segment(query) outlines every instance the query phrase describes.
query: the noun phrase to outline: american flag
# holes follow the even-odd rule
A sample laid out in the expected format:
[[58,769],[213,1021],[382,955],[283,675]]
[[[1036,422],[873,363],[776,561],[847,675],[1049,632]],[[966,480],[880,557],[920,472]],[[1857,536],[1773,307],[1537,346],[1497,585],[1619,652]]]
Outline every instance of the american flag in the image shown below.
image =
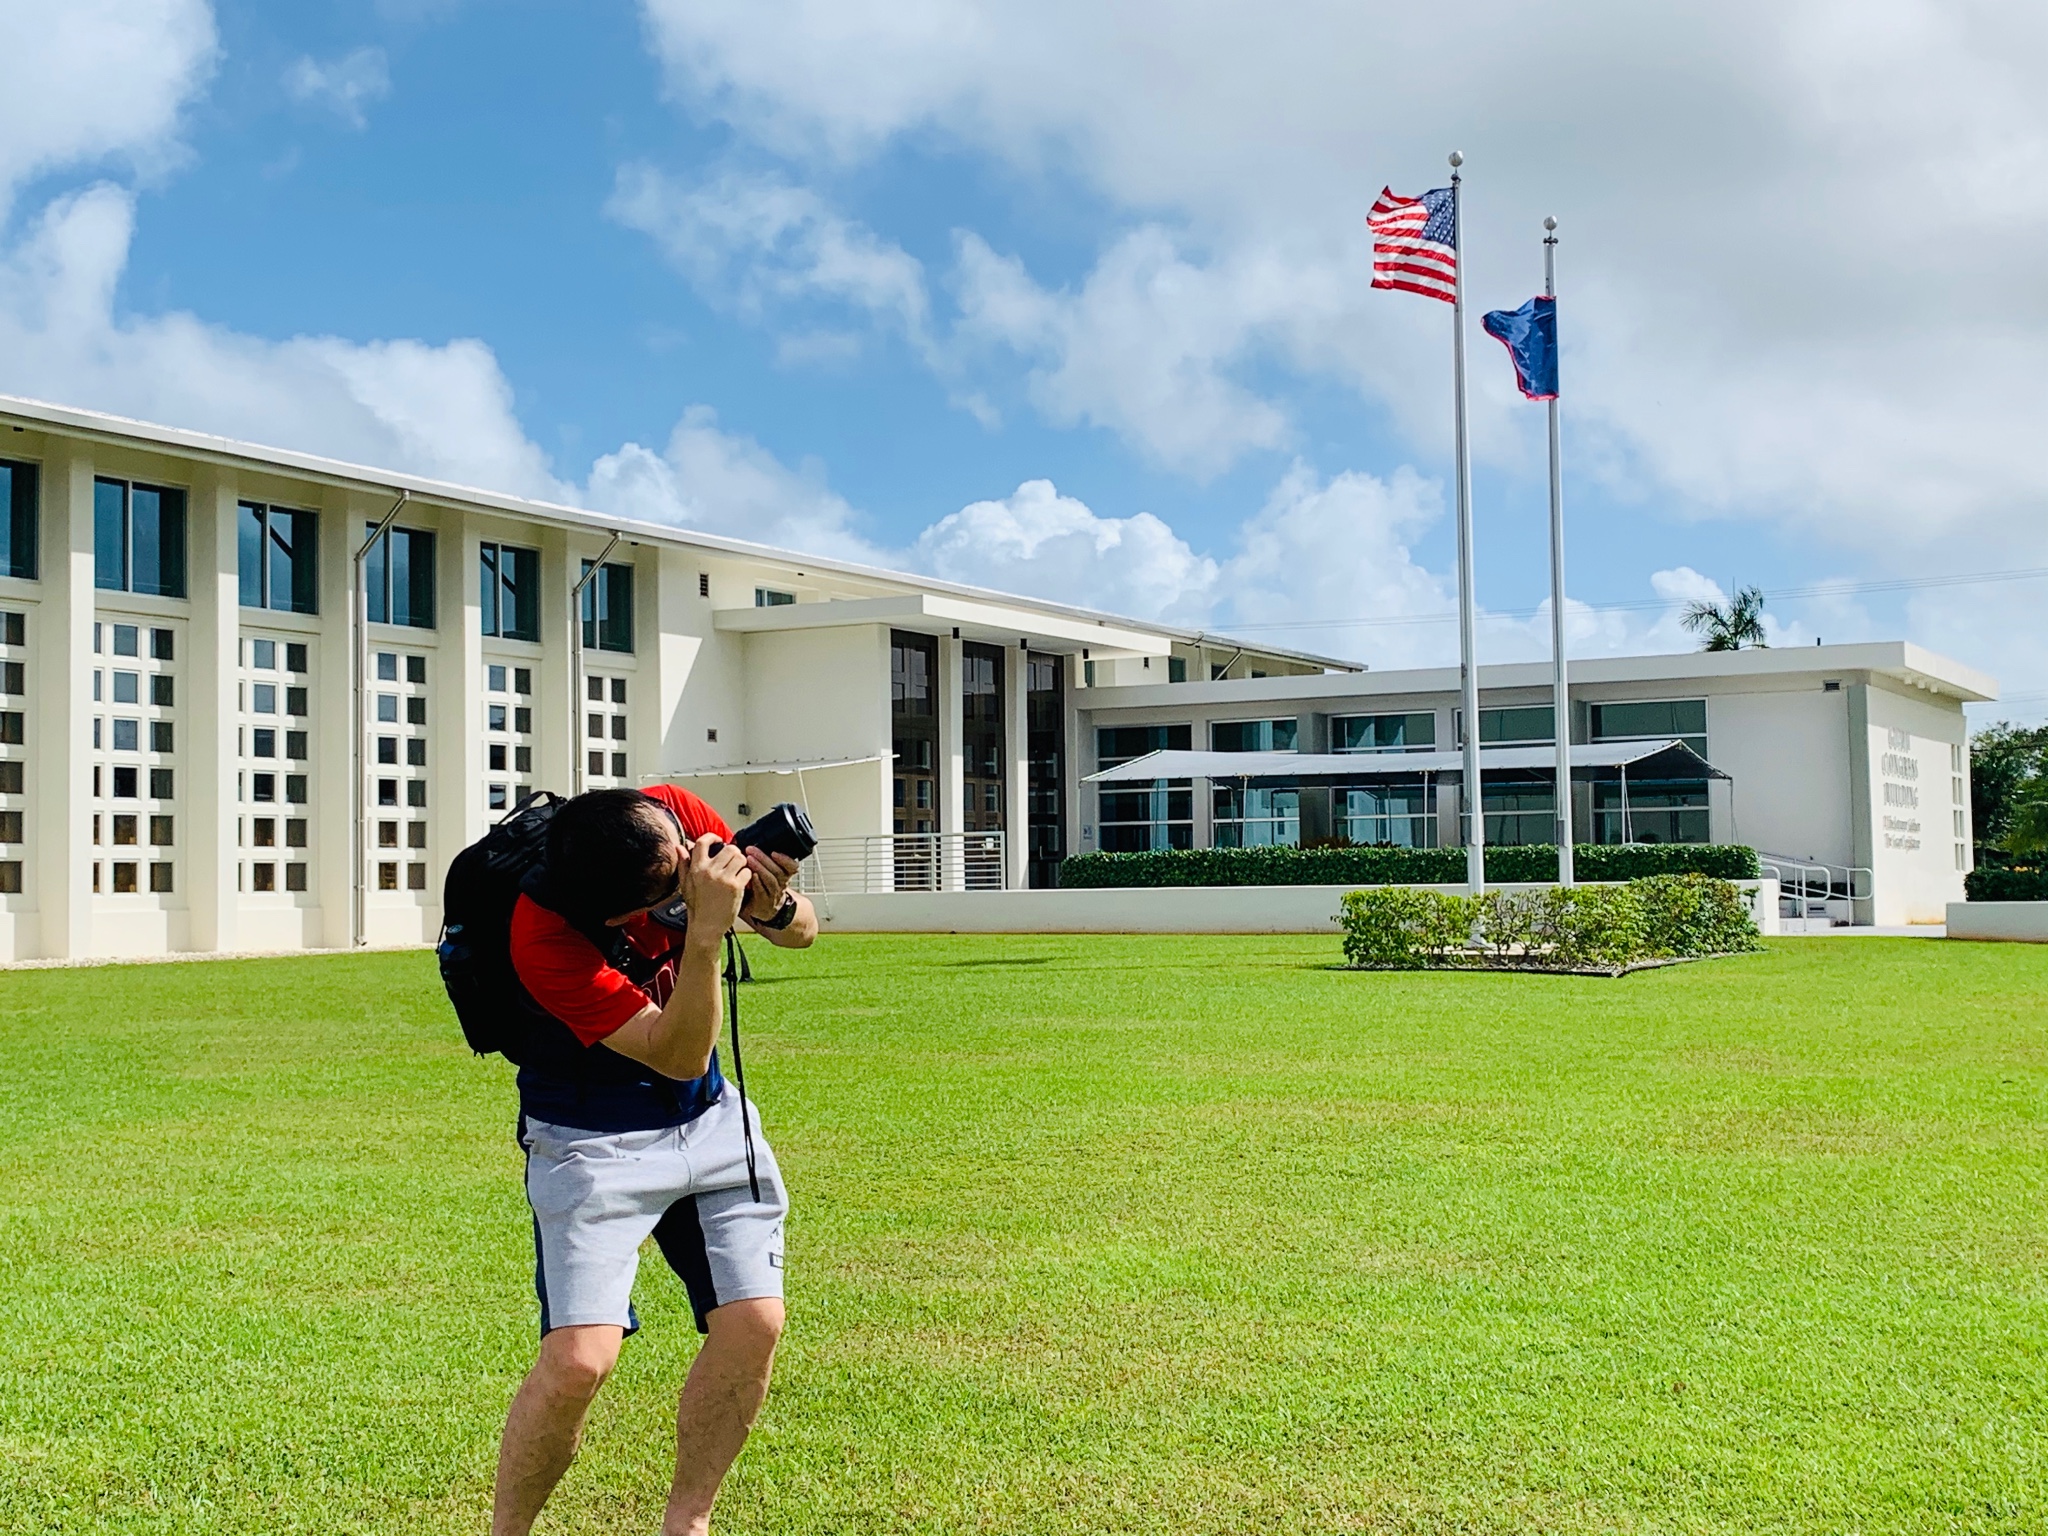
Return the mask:
[[1373,239],[1374,273],[1371,286],[1408,291],[1454,303],[1456,295],[1458,237],[1451,188],[1429,190],[1417,198],[1404,198],[1385,188],[1369,214],[1367,223]]

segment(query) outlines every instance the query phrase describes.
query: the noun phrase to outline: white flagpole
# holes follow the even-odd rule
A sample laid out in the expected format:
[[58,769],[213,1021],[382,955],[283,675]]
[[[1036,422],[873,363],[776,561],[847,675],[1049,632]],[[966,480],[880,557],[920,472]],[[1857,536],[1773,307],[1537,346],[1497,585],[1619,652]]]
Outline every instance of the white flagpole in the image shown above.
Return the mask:
[[[1555,395],[1548,402],[1548,422],[1552,629],[1554,664],[1554,734],[1556,745],[1556,835],[1560,886],[1574,885],[1574,858],[1570,760],[1571,726],[1566,658],[1564,548],[1561,476],[1559,402]],[[1545,296],[1555,299],[1556,217],[1544,218]]]
[[1455,448],[1457,463],[1457,512],[1461,693],[1464,724],[1463,781],[1468,888],[1475,896],[1485,890],[1483,793],[1480,773],[1478,684],[1476,654],[1476,616],[1466,388],[1465,328],[1466,251],[1463,236],[1461,178],[1462,152],[1450,153],[1454,240],[1456,244],[1454,319]]

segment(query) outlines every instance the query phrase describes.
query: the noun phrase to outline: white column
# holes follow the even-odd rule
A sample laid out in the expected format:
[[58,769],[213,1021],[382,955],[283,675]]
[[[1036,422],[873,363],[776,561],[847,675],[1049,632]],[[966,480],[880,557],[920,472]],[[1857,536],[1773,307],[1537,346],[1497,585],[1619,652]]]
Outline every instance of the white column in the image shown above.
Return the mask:
[[570,557],[567,531],[550,527],[541,531],[540,636],[544,654],[536,668],[534,703],[536,732],[536,786],[567,796],[575,791],[575,754],[579,752],[584,704],[571,697],[575,684],[572,674],[573,628],[576,620],[569,592],[580,572]]
[[190,927],[190,948],[201,952],[238,948],[236,753],[239,605],[238,499],[233,470],[209,466],[198,469],[190,495],[188,575],[191,606],[187,659],[178,715],[184,769],[183,822],[177,833]]
[[[963,831],[964,773],[963,744],[964,725],[962,690],[962,643],[958,638],[940,637],[938,644],[939,670],[939,735],[938,748],[939,812],[938,825],[941,833],[956,835]],[[957,855],[947,854],[942,861],[941,889],[964,889],[964,869]],[[958,847],[957,836],[951,841],[941,841],[942,848]]]
[[89,822],[96,805],[91,796],[91,628],[94,618],[93,463],[88,446],[52,438],[43,465],[44,531],[40,574],[44,596],[32,649],[31,779],[29,786],[39,833],[35,876],[42,956],[53,958],[82,957],[95,952],[89,863],[93,856]]
[[440,882],[449,862],[460,849],[481,836],[488,816],[485,803],[485,744],[478,536],[466,514],[442,508],[437,515],[436,630],[429,694],[430,746],[429,853],[427,938],[438,928]]
[[1029,847],[1028,754],[1028,652],[1021,646],[1003,648],[1006,662],[1004,684],[1006,755],[1009,769],[1006,774],[1005,839],[1006,886],[1014,890],[1026,886]]
[[309,682],[314,759],[310,767],[309,841],[321,919],[317,943],[328,948],[348,947],[352,917],[354,853],[352,839],[354,775],[360,771],[363,746],[352,693],[353,615],[360,612],[360,598],[354,588],[353,554],[389,504],[375,505],[359,494],[335,488],[321,500],[318,546],[318,598],[321,628]]

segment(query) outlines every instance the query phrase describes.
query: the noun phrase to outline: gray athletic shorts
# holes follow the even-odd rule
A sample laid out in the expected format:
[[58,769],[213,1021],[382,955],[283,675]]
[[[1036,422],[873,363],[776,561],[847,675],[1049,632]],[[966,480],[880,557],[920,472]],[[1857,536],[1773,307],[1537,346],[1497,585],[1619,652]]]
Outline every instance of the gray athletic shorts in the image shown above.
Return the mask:
[[701,1333],[712,1310],[731,1301],[783,1296],[783,1221],[788,1205],[775,1160],[754,1115],[754,1142],[761,1200],[754,1201],[748,1181],[738,1093],[728,1084],[717,1104],[682,1127],[603,1134],[523,1118],[520,1143],[527,1152],[526,1189],[534,1219],[537,1287],[543,1334],[562,1325],[616,1324],[633,1333],[640,1325],[631,1301],[642,1243],[651,1235],[687,1291]]

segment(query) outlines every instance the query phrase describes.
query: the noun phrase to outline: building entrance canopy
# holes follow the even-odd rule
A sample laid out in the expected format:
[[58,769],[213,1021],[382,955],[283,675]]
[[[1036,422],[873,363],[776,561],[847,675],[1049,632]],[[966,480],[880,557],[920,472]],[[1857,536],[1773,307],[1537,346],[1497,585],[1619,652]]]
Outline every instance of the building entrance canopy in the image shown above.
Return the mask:
[[[1378,752],[1329,754],[1160,750],[1087,776],[1083,783],[1109,784],[1192,778],[1284,782],[1291,785],[1315,779],[1351,783],[1426,775],[1460,777],[1463,755],[1453,752]],[[1570,752],[1574,777],[1590,780],[1635,776],[1674,779],[1731,778],[1712,766],[1681,740],[1668,739],[1572,745]],[[1479,757],[1482,774],[1554,774],[1555,747],[1541,746],[1483,748]]]

